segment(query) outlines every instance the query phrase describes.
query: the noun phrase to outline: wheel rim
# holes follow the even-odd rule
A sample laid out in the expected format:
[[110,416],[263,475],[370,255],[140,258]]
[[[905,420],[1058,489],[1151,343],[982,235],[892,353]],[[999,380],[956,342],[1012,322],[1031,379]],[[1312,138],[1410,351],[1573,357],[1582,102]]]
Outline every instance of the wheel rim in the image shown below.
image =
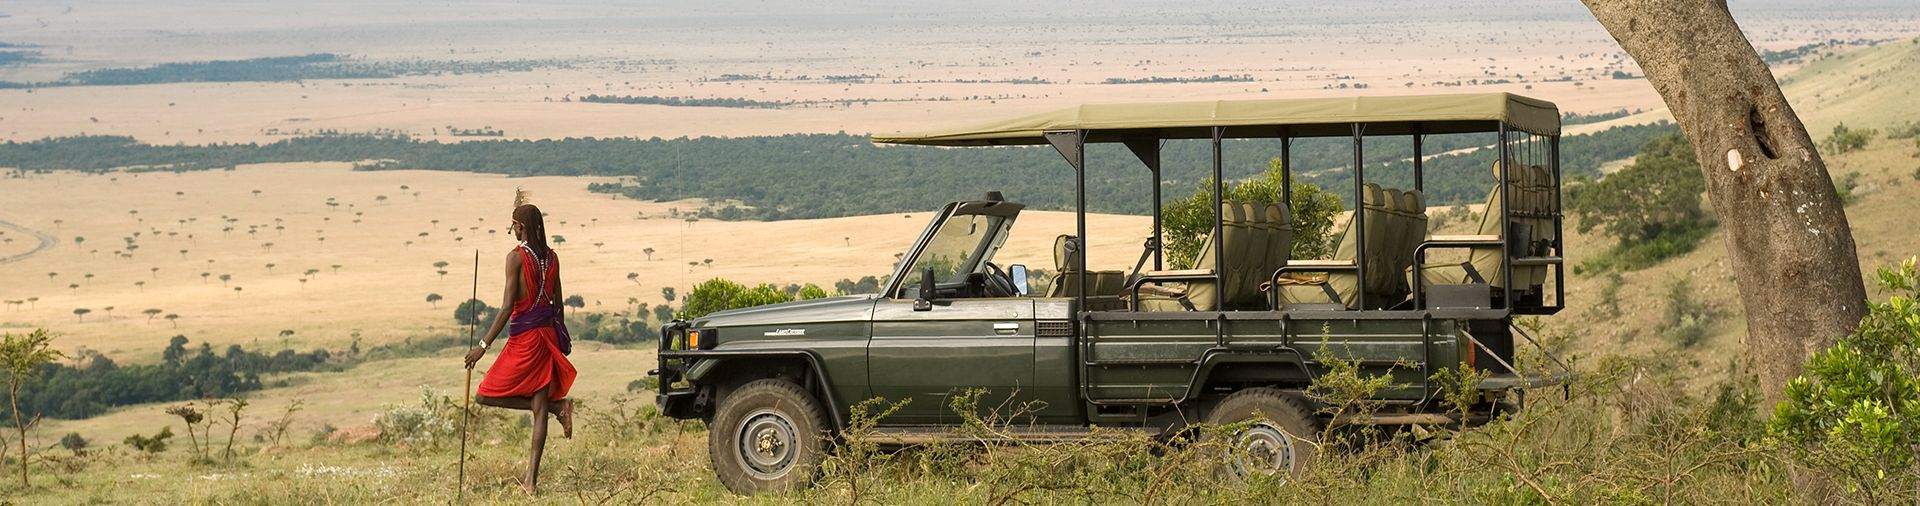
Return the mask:
[[791,469],[797,452],[797,432],[792,421],[786,414],[770,409],[761,409],[751,413],[744,418],[736,437],[736,448],[739,462],[748,473],[757,479],[768,480],[780,478]]
[[1240,434],[1238,448],[1240,452],[1233,458],[1237,473],[1244,475],[1272,475],[1292,472],[1296,457],[1295,446],[1297,440],[1273,422],[1262,421],[1257,423]]

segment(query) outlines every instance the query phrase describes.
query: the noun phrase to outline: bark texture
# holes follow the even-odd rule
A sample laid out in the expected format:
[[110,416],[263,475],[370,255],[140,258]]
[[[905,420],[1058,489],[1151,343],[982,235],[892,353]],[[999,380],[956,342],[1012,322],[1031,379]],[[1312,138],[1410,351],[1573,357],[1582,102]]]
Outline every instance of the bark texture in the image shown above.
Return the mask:
[[1776,80],[1736,23],[1723,0],[1581,0],[1640,66],[1692,143],[1706,178],[1709,196],[1720,222],[1749,327],[1746,343],[1768,407],[1779,400],[1786,382],[1799,374],[1806,358],[1851,331],[1865,314],[1865,292],[1850,227],[1826,167],[1804,125],[1787,102]]

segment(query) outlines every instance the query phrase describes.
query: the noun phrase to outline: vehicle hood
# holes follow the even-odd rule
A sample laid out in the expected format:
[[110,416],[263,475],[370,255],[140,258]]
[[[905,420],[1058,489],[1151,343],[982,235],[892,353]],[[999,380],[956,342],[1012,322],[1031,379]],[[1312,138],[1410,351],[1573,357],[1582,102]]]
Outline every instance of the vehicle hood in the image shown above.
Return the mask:
[[693,326],[705,328],[768,325],[863,320],[869,319],[875,295],[851,295],[798,301],[719,311],[694,320]]

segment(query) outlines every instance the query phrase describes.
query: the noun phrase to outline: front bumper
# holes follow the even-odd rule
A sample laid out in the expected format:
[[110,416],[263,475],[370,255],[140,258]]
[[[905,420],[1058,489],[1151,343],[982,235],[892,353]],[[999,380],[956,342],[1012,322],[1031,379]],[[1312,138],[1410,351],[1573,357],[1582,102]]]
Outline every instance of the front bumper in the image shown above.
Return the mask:
[[656,403],[662,415],[681,420],[701,417],[702,389],[685,381],[685,376],[692,363],[692,359],[683,356],[686,352],[685,332],[689,323],[676,319],[662,327],[657,359],[658,368],[649,373],[658,378],[658,392],[656,396]]

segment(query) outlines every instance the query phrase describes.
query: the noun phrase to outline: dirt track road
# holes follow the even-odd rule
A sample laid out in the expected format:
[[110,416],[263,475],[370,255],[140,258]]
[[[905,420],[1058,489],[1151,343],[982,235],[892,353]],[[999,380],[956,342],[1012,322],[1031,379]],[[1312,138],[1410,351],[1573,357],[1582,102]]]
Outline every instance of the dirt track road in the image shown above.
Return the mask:
[[40,231],[20,226],[0,219],[0,228],[15,230],[27,235],[31,235],[40,242],[34,249],[0,258],[0,264],[5,264],[22,260],[47,249],[51,247],[55,241],[53,236]]

